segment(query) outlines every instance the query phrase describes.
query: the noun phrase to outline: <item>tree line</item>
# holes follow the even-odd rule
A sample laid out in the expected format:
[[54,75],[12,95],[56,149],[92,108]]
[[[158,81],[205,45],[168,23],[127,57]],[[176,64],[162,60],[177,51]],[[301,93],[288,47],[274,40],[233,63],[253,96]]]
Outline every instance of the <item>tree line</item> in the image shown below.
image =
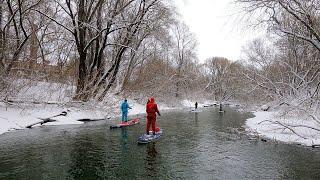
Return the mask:
[[[76,87],[74,99],[85,101],[92,99],[102,100],[110,90],[116,93],[132,94],[136,96],[157,95],[169,99],[196,97],[208,98],[223,102],[229,100],[247,103],[260,103],[275,102],[280,106],[285,105],[307,112],[315,119],[320,116],[318,112],[320,104],[319,98],[320,74],[319,52],[320,48],[319,15],[320,4],[313,0],[236,0],[237,4],[252,22],[266,27],[271,38],[257,39],[251,42],[244,48],[245,58],[237,61],[231,60],[221,57],[207,58],[203,64],[197,58],[197,42],[195,37],[184,23],[180,20],[173,3],[163,0],[53,0],[16,0],[8,1],[1,0],[0,13],[0,57],[1,77],[0,82],[3,90],[13,81],[7,80],[16,76],[15,62],[25,61],[31,64],[27,69],[32,70],[32,63],[43,63],[59,65],[65,70],[72,70],[72,78],[67,80],[75,83]],[[55,81],[67,78],[66,72]],[[31,73],[27,77],[38,76]]]

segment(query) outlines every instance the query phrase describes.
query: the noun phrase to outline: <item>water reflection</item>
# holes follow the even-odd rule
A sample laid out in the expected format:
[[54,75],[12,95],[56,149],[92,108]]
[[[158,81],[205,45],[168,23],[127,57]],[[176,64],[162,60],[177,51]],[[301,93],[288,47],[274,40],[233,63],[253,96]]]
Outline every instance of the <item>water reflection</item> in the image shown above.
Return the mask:
[[76,137],[75,136],[74,142],[71,146],[71,153],[70,151],[71,159],[71,163],[69,171],[69,177],[67,178],[76,179],[85,179],[89,178],[96,179],[102,176],[104,167],[103,157],[103,153],[101,153],[101,150],[100,143],[96,143],[96,139],[100,138],[99,137],[90,135],[90,134],[83,133]]
[[158,153],[155,146],[156,143],[155,142],[147,144],[147,147],[146,152],[147,156],[146,160],[147,164],[146,169],[148,176],[155,177],[157,175],[156,164],[157,155]]
[[122,149],[124,150],[128,148],[128,131],[126,127],[122,127],[124,128],[121,128],[121,135],[120,139],[121,138],[120,142],[121,142]]
[[193,113],[195,114],[195,121],[197,124],[198,120],[198,112]]

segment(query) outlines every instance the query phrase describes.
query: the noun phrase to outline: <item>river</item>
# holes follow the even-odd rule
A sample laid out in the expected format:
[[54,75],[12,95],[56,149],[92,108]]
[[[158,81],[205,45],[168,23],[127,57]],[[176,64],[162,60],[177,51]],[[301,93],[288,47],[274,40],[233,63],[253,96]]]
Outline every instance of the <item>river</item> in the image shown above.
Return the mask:
[[277,143],[270,141],[264,142],[250,138],[245,135],[239,135],[237,132],[242,130],[246,118],[251,117],[250,113],[240,113],[228,108],[224,114],[218,113],[218,109],[208,108],[198,113],[183,111],[168,112],[159,117],[158,123],[164,130],[163,135],[159,141],[139,146],[135,140],[144,132],[145,124],[145,119],[138,125],[120,129],[109,129],[111,122],[99,121],[78,125],[46,126],[30,129],[20,130],[0,135],[0,179],[141,179],[261,179],[320,179],[320,150],[296,145]]

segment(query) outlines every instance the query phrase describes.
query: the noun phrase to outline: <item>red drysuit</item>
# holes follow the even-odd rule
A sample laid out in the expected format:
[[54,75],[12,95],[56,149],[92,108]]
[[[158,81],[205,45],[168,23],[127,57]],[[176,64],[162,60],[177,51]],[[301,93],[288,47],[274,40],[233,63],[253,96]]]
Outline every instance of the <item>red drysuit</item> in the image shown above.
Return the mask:
[[[149,103],[148,103],[146,107],[147,117],[147,124],[146,131],[148,135],[149,133],[150,125],[152,125],[152,130],[154,134],[156,131],[156,112],[160,117],[160,115],[156,102],[155,104],[155,99],[153,98],[151,98]],[[157,129],[159,129],[158,127]]]

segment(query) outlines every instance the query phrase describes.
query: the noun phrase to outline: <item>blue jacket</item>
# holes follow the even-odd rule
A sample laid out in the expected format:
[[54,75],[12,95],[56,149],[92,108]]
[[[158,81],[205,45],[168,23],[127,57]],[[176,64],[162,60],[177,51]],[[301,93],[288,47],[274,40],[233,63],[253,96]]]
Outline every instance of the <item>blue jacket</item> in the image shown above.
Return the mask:
[[127,102],[125,100],[121,105],[121,111],[124,112],[128,112],[128,109],[132,109],[131,108]]

